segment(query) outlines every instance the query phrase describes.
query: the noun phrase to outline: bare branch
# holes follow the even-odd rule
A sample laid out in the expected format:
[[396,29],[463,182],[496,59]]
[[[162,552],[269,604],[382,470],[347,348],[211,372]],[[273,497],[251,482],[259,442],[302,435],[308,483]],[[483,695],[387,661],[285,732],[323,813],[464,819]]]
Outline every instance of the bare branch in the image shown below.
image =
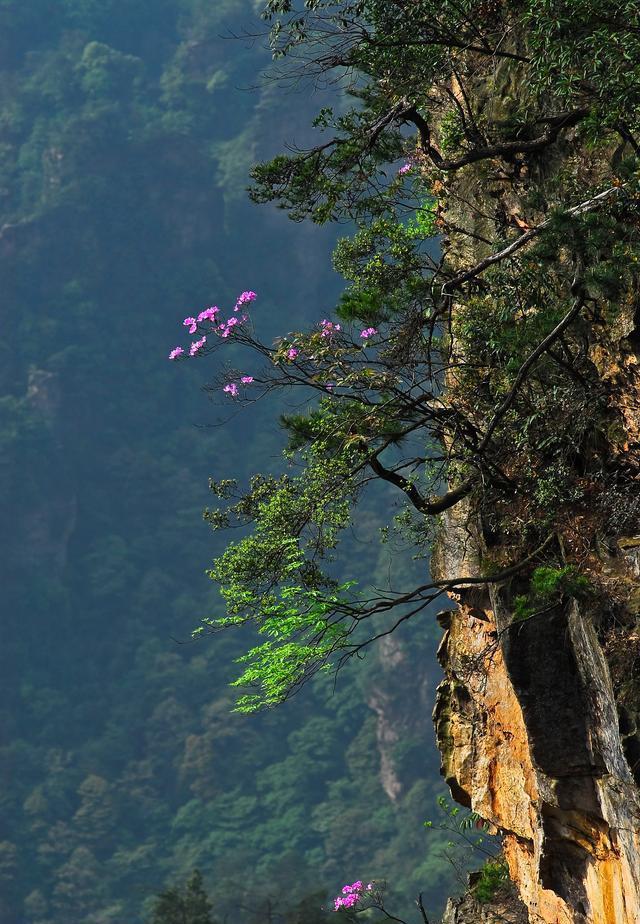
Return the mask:
[[420,912],[421,917],[424,924],[430,924],[424,907],[423,900],[421,892],[416,900],[416,904]]

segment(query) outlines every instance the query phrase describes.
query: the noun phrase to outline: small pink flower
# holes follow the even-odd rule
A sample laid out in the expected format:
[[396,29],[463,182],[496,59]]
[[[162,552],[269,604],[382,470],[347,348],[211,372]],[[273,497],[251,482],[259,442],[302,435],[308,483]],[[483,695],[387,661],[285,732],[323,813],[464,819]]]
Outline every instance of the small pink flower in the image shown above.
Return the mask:
[[227,393],[233,397],[237,397],[239,393],[238,387],[236,383],[229,383],[223,387],[223,392]]
[[170,352],[169,357],[170,360],[174,360],[185,352],[183,348],[179,346],[177,346]]
[[189,333],[192,334],[196,332],[197,326],[197,322],[195,318],[191,317],[186,317],[183,322],[183,326],[188,327],[189,329]]
[[299,349],[292,347],[287,350],[287,358],[292,361],[296,359],[296,358],[299,354]]
[[379,331],[373,327],[370,327],[363,330],[360,335],[361,339],[368,339],[373,336],[375,336]]
[[371,882],[367,884],[366,889],[368,891],[374,890],[373,889],[373,883]]
[[232,316],[227,321],[220,324],[217,329],[220,334],[223,338],[227,338],[231,334],[232,330],[235,326],[243,323],[248,317],[244,315],[240,318]]
[[[344,885],[341,890],[342,894],[334,899],[334,910],[338,911],[342,908],[347,909],[355,907],[361,898],[361,893],[363,888],[362,881],[358,880],[353,883]],[[367,888],[374,888],[371,882]]]
[[197,318],[197,322],[200,323],[206,320],[214,321],[215,315],[221,310],[216,306],[212,306],[200,312]]
[[238,298],[234,307],[234,311],[238,311],[240,307],[244,305],[254,301],[257,297],[256,293],[252,291],[244,291]]
[[332,391],[335,386],[335,383],[329,382],[330,383],[326,383],[325,386],[324,386],[327,391]]
[[341,329],[341,325],[337,323],[334,323],[324,318],[320,323],[321,329],[322,327],[321,334],[322,337],[329,337],[335,332],[339,332]]
[[403,176],[409,173],[413,169],[414,165],[412,162],[406,162],[398,171],[398,176]]
[[242,376],[240,380],[242,384],[250,384],[254,382],[254,378],[251,376]]
[[189,352],[191,357],[192,356],[196,355],[204,346],[206,342],[206,336],[204,336],[196,341],[192,342]]

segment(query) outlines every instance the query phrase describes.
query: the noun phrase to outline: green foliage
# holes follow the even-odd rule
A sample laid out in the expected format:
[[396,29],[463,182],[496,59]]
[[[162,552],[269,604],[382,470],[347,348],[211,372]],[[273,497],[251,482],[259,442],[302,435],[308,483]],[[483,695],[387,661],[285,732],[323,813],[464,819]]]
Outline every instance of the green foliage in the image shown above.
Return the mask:
[[150,924],[215,924],[214,919],[211,914],[213,905],[209,900],[203,885],[202,874],[196,869],[182,888],[174,887],[167,889],[158,896],[153,909]]
[[[486,858],[482,869],[500,864],[495,849],[494,839],[487,835],[488,824],[475,811],[463,811],[460,807],[451,803],[450,799],[440,795],[437,800],[438,807],[443,817],[439,822],[425,821],[424,826],[430,833],[442,856],[451,867],[455,869],[459,878],[475,868],[480,857]],[[479,875],[471,873],[471,881]]]
[[[282,701],[312,674],[326,665],[328,658],[345,646],[349,631],[342,624],[327,624],[327,616],[348,599],[345,595],[355,582],[339,584],[322,573],[318,565],[336,545],[338,534],[350,523],[350,500],[355,492],[348,455],[335,455],[329,466],[315,443],[312,452],[306,452],[307,465],[301,476],[274,481],[254,480],[254,490],[231,509],[235,517],[249,518],[253,524],[253,533],[228,546],[209,572],[210,577],[219,584],[229,615],[204,622],[210,630],[253,622],[267,640],[249,651],[239,662],[248,665],[234,685],[257,687],[262,692],[241,697],[237,707],[241,712],[253,711],[261,705],[273,705]],[[218,494],[227,495],[229,484],[215,485]],[[219,519],[207,512],[206,517],[218,525]],[[195,634],[203,634],[204,625]]]
[[557,594],[564,594],[574,597],[584,596],[590,589],[590,584],[587,576],[578,574],[574,566],[566,566],[560,569],[544,566],[540,566],[533,571],[530,584],[532,594],[542,600],[548,599]]
[[369,138],[384,110],[385,97],[372,88],[349,91],[360,103],[343,115],[322,118],[322,126],[328,123],[337,140],[319,146],[311,151],[294,155],[278,155],[269,162],[257,165],[252,172],[253,184],[249,192],[253,202],[262,203],[278,200],[279,207],[286,209],[291,219],[298,221],[308,217],[319,225],[345,217],[355,218],[359,215],[379,214],[388,211],[388,207],[376,192],[377,183],[384,181],[383,165],[402,156],[405,147],[398,130],[386,132],[375,146],[369,145]]
[[597,2],[593,0],[529,0],[524,6],[523,17],[527,30],[527,38],[534,53],[531,70],[541,89],[554,95],[562,105],[581,103],[586,99],[594,106],[592,126],[602,136],[603,125],[615,125],[620,118],[637,125],[640,100],[640,15],[637,4],[631,0]]
[[482,867],[473,888],[473,892],[475,896],[480,903],[487,903],[492,901],[498,891],[506,887],[510,880],[508,866],[504,860],[487,860]]
[[568,597],[583,599],[589,595],[592,589],[590,581],[585,575],[579,574],[574,566],[568,565],[562,568],[556,568],[548,566],[538,566],[531,575],[529,594],[517,596],[514,601],[514,620],[518,621],[528,618],[533,615],[539,610],[561,602],[563,598]]
[[409,290],[422,282],[422,275],[428,263],[418,246],[423,240],[433,237],[436,232],[433,222],[433,210],[428,202],[406,226],[386,218],[379,218],[362,228],[351,238],[344,238],[339,241],[334,254],[334,266],[346,279],[354,284],[354,288],[383,297],[388,296],[403,288]]
[[454,155],[459,153],[465,136],[464,125],[459,108],[454,108],[445,113],[442,117],[439,124],[439,137],[441,152],[447,157]]

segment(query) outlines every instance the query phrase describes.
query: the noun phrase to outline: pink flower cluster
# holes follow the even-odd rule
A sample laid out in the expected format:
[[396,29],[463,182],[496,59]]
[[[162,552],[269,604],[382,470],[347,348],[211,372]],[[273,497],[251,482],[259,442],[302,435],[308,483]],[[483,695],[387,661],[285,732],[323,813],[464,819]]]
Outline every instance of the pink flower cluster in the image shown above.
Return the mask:
[[363,891],[373,891],[373,883],[367,883],[366,890],[363,890],[363,882],[359,880],[351,884],[343,886],[341,890],[342,894],[334,899],[334,910],[346,909],[353,908],[361,898]]
[[407,161],[398,171],[398,175],[403,176],[409,173],[413,169],[414,165],[411,161]]
[[193,357],[195,355],[203,348],[205,344],[207,339],[206,335],[203,335],[199,340],[192,342],[191,347],[190,345],[189,355]]
[[296,347],[292,347],[287,350],[287,357],[290,361],[294,361],[299,354],[300,353],[299,349],[295,348]]
[[[239,391],[238,384],[234,382],[226,384],[223,388],[223,392],[227,393],[232,397],[238,397]],[[246,385],[252,384],[254,380],[253,376],[245,375],[240,378],[241,384]]]
[[245,291],[237,298],[235,306],[233,310],[237,312],[244,305],[248,304],[252,302],[257,298],[257,294],[252,291]]
[[184,319],[183,326],[187,327],[190,334],[194,334],[196,332],[198,324],[199,324],[206,320],[214,321],[215,315],[221,310],[216,306],[212,306],[212,307],[205,309],[198,314],[197,318],[191,317],[191,316]]
[[361,331],[360,337],[366,340],[373,336],[375,336],[379,331],[373,327],[369,327]]
[[334,323],[324,318],[320,323],[322,337],[331,337],[333,333],[341,331],[341,325],[337,323]]
[[[197,322],[201,323],[206,320],[213,321],[220,310],[217,306],[213,306],[200,312],[197,318]],[[191,333],[194,331],[190,331]]]
[[231,333],[235,326],[242,323],[246,320],[248,316],[244,315],[239,318],[235,316],[230,317],[226,322],[222,322],[216,329],[216,330],[222,338],[227,338]]
[[[203,310],[195,317],[190,316],[184,319],[183,326],[187,328],[190,334],[195,334],[199,326],[205,322],[210,322],[213,326],[213,332],[225,339],[229,337],[234,327],[243,323],[247,320],[247,314],[239,317],[235,314],[219,324],[216,324],[216,317],[220,312],[219,306],[212,306]],[[254,301],[258,297],[254,291],[245,291],[237,298],[233,311],[237,313],[242,306]],[[200,339],[190,343],[189,354],[192,358],[203,349],[207,339],[205,334]],[[178,345],[169,354],[169,359],[174,360],[185,354],[185,350]]]

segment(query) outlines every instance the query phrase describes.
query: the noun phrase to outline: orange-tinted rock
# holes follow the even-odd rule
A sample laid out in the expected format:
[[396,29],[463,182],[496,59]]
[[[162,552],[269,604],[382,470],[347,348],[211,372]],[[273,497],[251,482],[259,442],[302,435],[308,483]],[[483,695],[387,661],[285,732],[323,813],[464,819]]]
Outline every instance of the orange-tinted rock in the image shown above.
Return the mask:
[[[439,688],[434,715],[442,760],[442,771],[456,798],[475,811],[504,835],[504,851],[513,881],[535,924],[637,924],[640,920],[640,802],[636,783],[623,751],[610,675],[595,630],[575,603],[547,622],[514,624],[500,592],[493,588],[491,593],[466,586],[439,649],[445,677]],[[449,515],[437,555],[438,576],[471,576],[480,557],[478,547],[470,548],[469,532],[463,546],[458,541],[461,517],[469,512],[459,510]]]

